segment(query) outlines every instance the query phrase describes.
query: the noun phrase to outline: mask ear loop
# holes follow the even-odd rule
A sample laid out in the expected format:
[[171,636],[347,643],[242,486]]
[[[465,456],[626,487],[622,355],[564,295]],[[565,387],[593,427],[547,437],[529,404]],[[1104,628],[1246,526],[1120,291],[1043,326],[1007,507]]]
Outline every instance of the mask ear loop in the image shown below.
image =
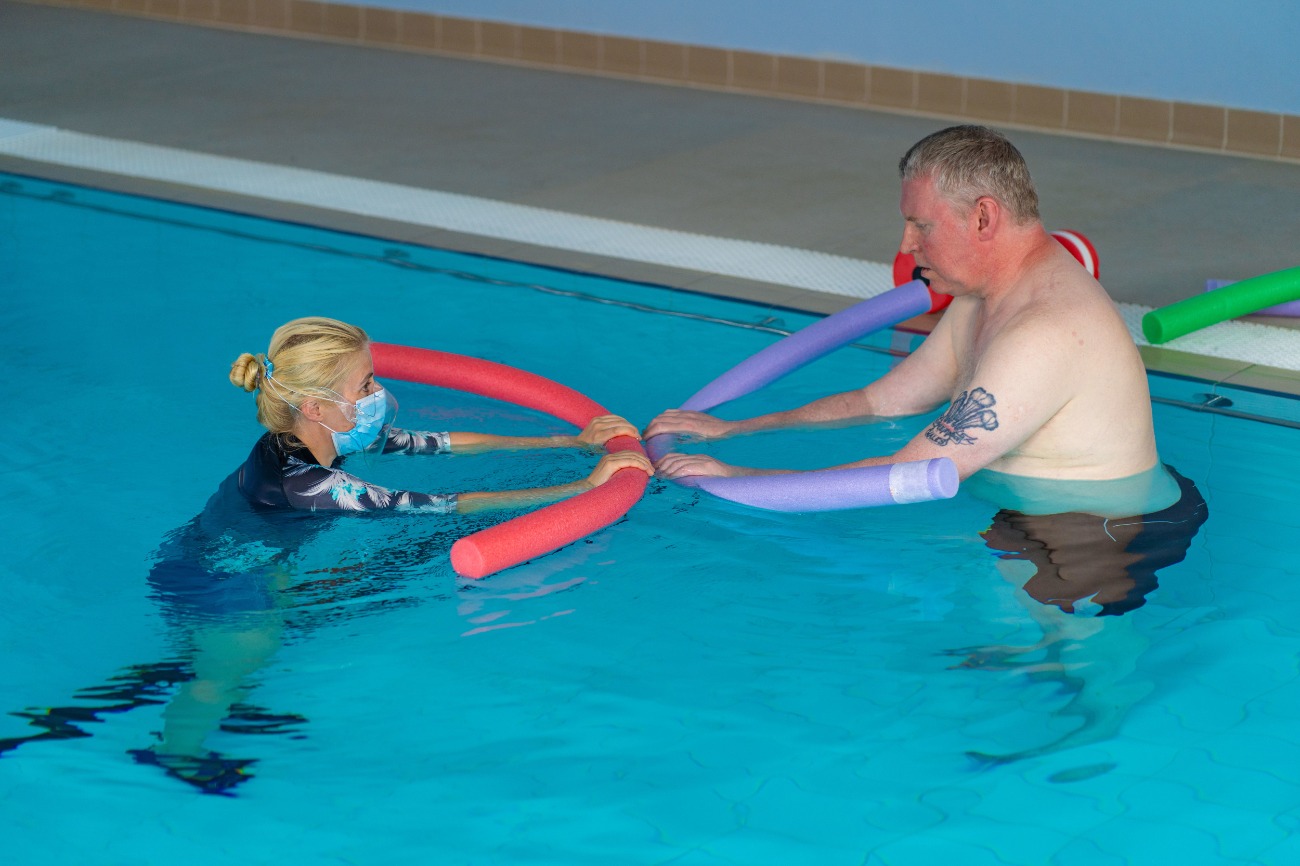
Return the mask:
[[[270,359],[264,359],[264,366],[265,372],[263,378],[264,383],[271,386],[272,393],[288,405],[295,411],[301,413],[301,408],[290,401],[281,393],[281,389],[309,399],[321,399],[333,402],[343,408],[344,419],[355,425],[357,412],[356,404],[342,399],[342,395],[331,389],[321,389],[325,390],[331,390],[339,399],[310,394],[295,389],[282,383],[272,375],[274,366]],[[348,417],[347,407],[351,408],[351,418]],[[322,424],[328,430],[334,431],[326,425]]]

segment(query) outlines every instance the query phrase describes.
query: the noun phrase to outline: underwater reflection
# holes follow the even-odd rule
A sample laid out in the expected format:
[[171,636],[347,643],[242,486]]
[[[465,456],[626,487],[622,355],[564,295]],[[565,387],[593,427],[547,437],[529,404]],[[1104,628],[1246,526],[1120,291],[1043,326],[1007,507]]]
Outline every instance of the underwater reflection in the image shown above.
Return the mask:
[[1054,715],[1078,720],[1077,727],[1048,742],[1003,754],[969,753],[983,763],[1007,763],[1111,738],[1118,732],[1130,708],[1152,691],[1156,684],[1137,676],[1139,656],[1149,647],[1148,639],[1127,614],[1143,606],[1158,586],[1158,573],[1182,561],[1208,515],[1208,506],[1194,483],[1170,467],[1156,467],[1177,486],[1174,497],[1160,493],[1157,499],[1121,498],[1119,502],[1174,502],[1149,513],[1108,517],[1103,507],[1094,512],[1028,513],[1003,507],[982,536],[988,548],[998,554],[998,566],[1005,579],[1024,591],[1019,597],[1042,631],[1043,639],[1029,646],[981,646],[949,650],[945,654],[964,657],[954,668],[1010,672],[1022,677],[1027,685],[1050,682],[1070,697]]
[[[314,629],[429,600],[429,594],[415,595],[409,583],[429,572],[431,563],[444,570],[450,544],[466,530],[466,521],[458,521],[453,530],[435,520],[389,519],[368,515],[323,516],[223,508],[219,493],[201,515],[169,534],[156,551],[147,581],[168,627],[166,658],[121,668],[101,683],[77,690],[68,704],[13,712],[39,732],[0,740],[0,757],[28,743],[91,737],[93,724],[137,708],[162,705],[162,725],[153,742],[128,751],[135,762],[155,766],[204,793],[228,796],[254,776],[253,746],[237,755],[216,751],[207,744],[214,733],[304,738],[308,719],[297,712],[267,709],[253,701],[257,677],[286,642],[302,639]],[[450,600],[451,592],[434,598]]]

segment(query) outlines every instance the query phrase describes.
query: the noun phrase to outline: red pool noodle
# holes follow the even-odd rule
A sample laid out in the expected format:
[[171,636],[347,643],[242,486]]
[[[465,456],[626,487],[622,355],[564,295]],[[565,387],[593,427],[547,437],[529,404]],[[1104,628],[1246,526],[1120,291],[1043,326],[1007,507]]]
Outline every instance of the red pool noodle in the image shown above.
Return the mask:
[[[638,501],[647,486],[648,476],[637,469],[622,469],[601,486],[457,540],[450,549],[453,569],[464,577],[481,578],[565,546],[618,520]],[[459,354],[376,342],[370,345],[376,376],[432,385],[477,394],[544,412],[583,428],[596,416],[610,414],[604,407],[572,389],[541,376],[498,363]],[[609,453],[633,449],[644,453],[640,442],[626,435],[611,440],[604,446]]]

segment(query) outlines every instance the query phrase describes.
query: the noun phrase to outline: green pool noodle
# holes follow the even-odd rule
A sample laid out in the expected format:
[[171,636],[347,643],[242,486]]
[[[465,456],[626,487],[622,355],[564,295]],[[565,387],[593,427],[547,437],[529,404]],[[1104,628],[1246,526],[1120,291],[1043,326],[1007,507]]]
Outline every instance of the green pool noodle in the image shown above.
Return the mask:
[[1142,320],[1143,334],[1151,344],[1157,345],[1219,322],[1256,312],[1267,307],[1300,299],[1300,267],[1266,274],[1229,285],[1204,294],[1185,299],[1147,313]]

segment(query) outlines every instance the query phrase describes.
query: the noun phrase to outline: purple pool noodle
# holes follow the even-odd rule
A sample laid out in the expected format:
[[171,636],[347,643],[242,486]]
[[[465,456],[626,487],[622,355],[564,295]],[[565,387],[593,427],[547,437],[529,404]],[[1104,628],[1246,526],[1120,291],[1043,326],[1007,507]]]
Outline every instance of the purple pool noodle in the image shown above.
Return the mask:
[[682,410],[705,411],[753,392],[860,337],[929,311],[932,299],[925,284],[915,280],[849,307],[810,325],[761,350],[719,376],[681,405]]
[[642,442],[644,448],[648,457],[652,463],[656,463],[675,446],[677,439],[676,435],[668,433],[652,436]]
[[727,478],[704,476],[694,476],[678,479],[686,486],[698,487],[720,498],[764,509],[788,512],[836,510],[946,499],[954,496],[959,486],[959,474],[952,460],[944,457],[926,460],[848,469],[834,469],[775,475]]
[[[835,469],[772,475],[736,477],[691,476],[675,479],[682,486],[697,487],[723,499],[756,507],[787,512],[837,510],[951,498],[959,487],[959,475],[954,463],[946,457],[852,469]],[[813,323],[756,353],[713,380],[682,405],[681,409],[704,411],[746,395],[863,336],[929,311],[933,300],[925,283],[916,279]],[[659,434],[642,443],[650,459],[656,462],[675,446],[677,437],[672,434]]]
[[[1285,317],[1300,317],[1300,299],[1275,305],[1257,311],[1251,315],[1261,315]],[[1206,280],[1205,291],[1209,292],[1237,282],[1233,280],[1210,279]]]
[[[929,311],[933,299],[923,281],[915,280],[863,301],[820,320],[766,347],[720,375],[684,403],[680,408],[695,411],[705,411],[753,392],[860,337]],[[655,463],[675,446],[676,438],[670,433],[649,437],[643,444],[648,456]]]

